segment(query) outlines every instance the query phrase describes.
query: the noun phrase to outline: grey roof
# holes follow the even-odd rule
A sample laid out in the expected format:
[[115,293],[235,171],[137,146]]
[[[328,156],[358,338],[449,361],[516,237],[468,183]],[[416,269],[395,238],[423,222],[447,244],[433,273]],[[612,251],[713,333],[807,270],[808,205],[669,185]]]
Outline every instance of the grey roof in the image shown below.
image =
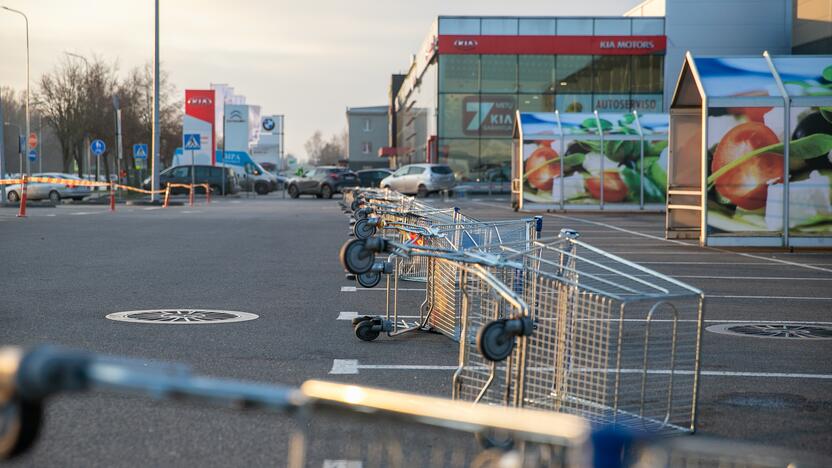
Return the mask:
[[388,106],[384,105],[385,106],[377,106],[355,107],[348,107],[346,112],[349,114],[377,114],[386,115],[388,112]]

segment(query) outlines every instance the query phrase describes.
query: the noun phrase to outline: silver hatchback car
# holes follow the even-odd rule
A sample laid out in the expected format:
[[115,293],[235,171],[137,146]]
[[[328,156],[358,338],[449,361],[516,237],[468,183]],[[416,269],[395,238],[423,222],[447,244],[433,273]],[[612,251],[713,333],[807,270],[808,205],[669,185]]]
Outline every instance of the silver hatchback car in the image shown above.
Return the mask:
[[452,170],[448,165],[423,163],[403,166],[389,176],[381,180],[379,186],[382,188],[387,188],[398,191],[405,194],[415,194],[421,197],[426,197],[431,193],[435,193],[444,190],[450,191],[454,188],[456,181]]
[[[63,199],[67,199],[80,200],[90,195],[91,191],[90,187],[71,184],[39,183],[30,183],[27,188],[27,196],[29,200],[39,200],[48,199],[54,203],[58,203]],[[6,196],[8,201],[12,202],[16,202],[20,201],[21,195],[21,184],[10,185],[6,189]],[[82,179],[73,174],[61,173],[39,173],[32,176],[56,178],[81,181]]]

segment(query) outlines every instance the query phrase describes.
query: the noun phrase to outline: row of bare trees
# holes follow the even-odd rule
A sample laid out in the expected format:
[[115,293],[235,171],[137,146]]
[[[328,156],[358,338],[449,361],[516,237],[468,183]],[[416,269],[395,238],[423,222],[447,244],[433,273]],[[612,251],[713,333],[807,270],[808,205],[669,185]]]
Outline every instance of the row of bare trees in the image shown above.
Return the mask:
[[320,130],[317,130],[307,141],[304,145],[310,164],[318,166],[323,165],[336,165],[339,161],[348,158],[348,134],[346,130],[342,131],[341,133],[332,135],[329,140],[325,140]]
[[[115,102],[121,110],[125,164],[132,167],[135,163],[132,158],[132,145],[138,143],[151,144],[153,78],[151,66],[134,67],[121,77],[117,63],[109,63],[96,56],[86,57],[74,55],[63,58],[52,71],[33,81],[33,92],[30,104],[33,115],[39,115],[45,131],[57,141],[61,155],[63,172],[75,170],[80,173],[85,164],[86,148],[91,140],[103,139],[108,147],[102,158],[104,174],[115,173],[110,165],[117,155]],[[164,164],[169,165],[174,151],[181,143],[182,102],[164,71],[160,78],[160,113],[161,143],[160,152]],[[2,94],[5,114],[18,113],[22,103],[19,94],[5,87]]]

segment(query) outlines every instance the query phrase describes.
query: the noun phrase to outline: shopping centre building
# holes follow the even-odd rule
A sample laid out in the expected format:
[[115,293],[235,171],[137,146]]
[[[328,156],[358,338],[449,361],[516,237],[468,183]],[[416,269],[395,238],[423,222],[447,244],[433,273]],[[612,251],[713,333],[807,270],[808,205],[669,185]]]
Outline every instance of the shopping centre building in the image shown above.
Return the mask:
[[393,76],[390,91],[390,118],[389,147],[379,148],[379,156],[391,158],[391,166],[424,161],[449,163],[460,179],[470,181],[501,181],[509,179],[515,112],[619,112],[665,113],[687,50],[700,54],[736,54],[759,55],[764,49],[773,54],[792,54],[795,0],[751,0],[740,2],[720,0],[649,0],[621,17],[440,17],[435,20],[405,73]]

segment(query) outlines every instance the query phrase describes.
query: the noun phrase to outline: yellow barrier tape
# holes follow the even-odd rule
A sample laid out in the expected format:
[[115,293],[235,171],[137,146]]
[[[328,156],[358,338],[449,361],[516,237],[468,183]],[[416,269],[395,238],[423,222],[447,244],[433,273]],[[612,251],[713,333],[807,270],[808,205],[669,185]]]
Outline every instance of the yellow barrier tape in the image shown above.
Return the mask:
[[0,179],[0,185],[13,185],[20,184],[24,181],[21,179]]
[[[105,187],[109,187],[111,182],[92,181],[49,177],[27,177],[27,183],[38,183],[61,184],[72,186]],[[164,189],[155,191],[138,188],[121,184],[112,184],[116,188],[145,194],[164,193]],[[0,179],[0,185],[15,185],[23,183],[23,179]],[[179,184],[171,183],[166,185],[171,187],[190,188],[192,184]],[[194,184],[194,187],[201,187],[208,191],[212,191],[209,184]]]

